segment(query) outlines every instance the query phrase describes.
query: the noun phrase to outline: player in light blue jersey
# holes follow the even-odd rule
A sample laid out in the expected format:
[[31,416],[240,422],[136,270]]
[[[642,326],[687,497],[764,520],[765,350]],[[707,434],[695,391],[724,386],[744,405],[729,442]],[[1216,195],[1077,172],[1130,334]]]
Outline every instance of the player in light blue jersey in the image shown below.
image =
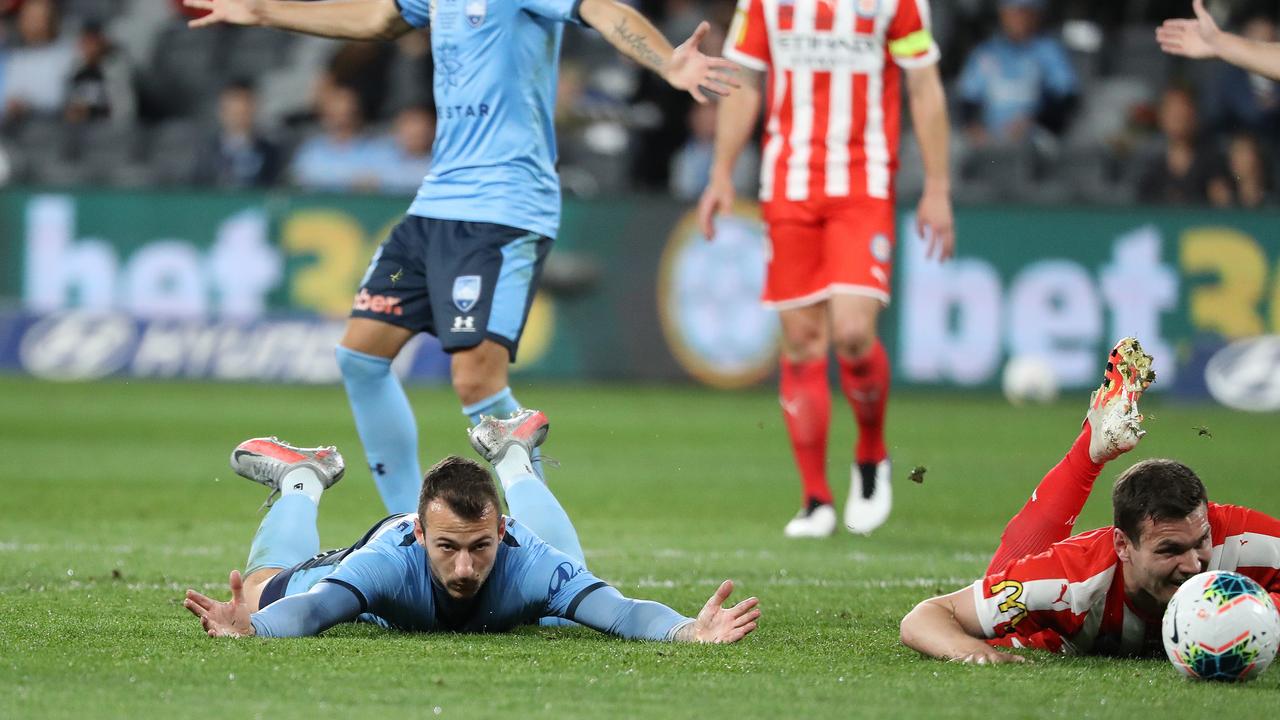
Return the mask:
[[[732,63],[703,55],[696,47],[710,26],[703,22],[689,40],[674,50],[653,25],[635,10],[614,0],[337,0],[322,2],[271,0],[186,0],[186,6],[210,12],[190,23],[193,28],[222,23],[271,27],[333,38],[393,39],[415,28],[429,28],[435,68],[433,82],[438,121],[432,166],[407,214],[374,257],[361,284],[337,357],[367,460],[389,512],[414,511],[420,479],[415,419],[399,380],[391,373],[391,361],[416,332],[433,333],[451,355],[453,387],[473,425],[481,415],[508,417],[519,407],[508,386],[508,367],[514,359],[544,261],[560,223],[560,196],[553,114],[563,24],[571,22],[588,24],[626,55],[701,102],[733,90]],[[555,544],[579,560],[582,556],[573,527],[557,528]]]
[[471,432],[472,445],[494,466],[506,492],[511,517],[504,517],[493,478],[478,463],[451,455],[426,472],[416,513],[397,514],[380,521],[353,546],[320,554],[315,524],[320,494],[343,476],[343,460],[334,448],[295,449],[270,437],[245,441],[232,454],[233,469],[281,493],[256,534],[243,581],[238,570],[230,573],[231,601],[223,603],[188,589],[184,605],[199,618],[208,636],[311,636],[342,622],[363,621],[402,631],[500,632],[549,618],[572,621],[628,639],[731,643],[754,631],[760,614],[756,597],[724,609],[734,584],[725,580],[695,618],[686,617],[662,604],[626,598],[586,569],[582,562],[545,543],[523,519],[537,526],[562,509],[532,468],[531,453],[544,439],[549,426],[543,413],[525,409],[506,421],[485,417]]

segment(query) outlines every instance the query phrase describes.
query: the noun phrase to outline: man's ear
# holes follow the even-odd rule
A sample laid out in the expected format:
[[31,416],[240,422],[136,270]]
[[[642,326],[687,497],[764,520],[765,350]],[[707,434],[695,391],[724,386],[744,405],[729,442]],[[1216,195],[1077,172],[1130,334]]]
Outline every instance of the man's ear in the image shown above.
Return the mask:
[[1126,534],[1120,528],[1116,527],[1113,530],[1113,543],[1115,551],[1119,559],[1123,562],[1130,562],[1131,558],[1132,545]]
[[498,533],[497,534],[499,543],[501,542],[505,536],[507,529],[507,518],[499,513]]
[[421,545],[426,546],[424,527],[420,516],[415,516],[414,521],[414,536],[417,542]]

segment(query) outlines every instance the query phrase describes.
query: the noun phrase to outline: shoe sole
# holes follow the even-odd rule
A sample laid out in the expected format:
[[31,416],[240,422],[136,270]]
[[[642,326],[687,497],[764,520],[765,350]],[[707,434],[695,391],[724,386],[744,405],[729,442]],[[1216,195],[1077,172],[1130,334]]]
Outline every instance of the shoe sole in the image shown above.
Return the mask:
[[1109,355],[1103,382],[1091,399],[1090,408],[1096,409],[1106,406],[1117,396],[1125,394],[1131,402],[1136,403],[1142,394],[1155,381],[1156,376],[1152,367],[1153,357],[1143,350],[1139,341],[1131,337],[1126,337],[1117,343]]

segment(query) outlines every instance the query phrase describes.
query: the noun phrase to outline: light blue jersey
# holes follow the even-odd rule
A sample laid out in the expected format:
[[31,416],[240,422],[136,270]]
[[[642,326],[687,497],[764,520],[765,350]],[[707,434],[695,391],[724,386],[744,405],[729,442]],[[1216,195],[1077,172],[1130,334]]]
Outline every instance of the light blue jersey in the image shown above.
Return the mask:
[[549,617],[563,618],[609,633],[632,639],[670,640],[689,619],[658,603],[628,599],[587,570],[582,564],[550,546],[512,518],[505,518],[506,530],[490,574],[477,595],[464,601],[451,597],[430,572],[426,550],[415,540],[413,514],[393,516],[373,528],[364,543],[334,555],[320,556],[291,570],[284,596],[251,616],[256,634],[269,637],[313,635],[341,622],[357,619],[404,631],[502,632]]
[[432,164],[408,213],[435,219],[497,223],[551,237],[557,234],[560,215],[560,188],[555,166],[557,155],[553,118],[563,22],[578,22],[577,9],[580,0],[397,0],[403,19],[416,28],[430,27],[434,66],[434,96],[438,116]]
[[1020,118],[1035,117],[1046,97],[1061,98],[1078,92],[1078,81],[1066,51],[1055,38],[1039,37],[1023,43],[1014,43],[1002,36],[996,36],[979,45],[969,56],[958,80],[959,97],[964,101],[982,106],[982,121],[988,132],[998,135],[1003,133],[1008,124]]

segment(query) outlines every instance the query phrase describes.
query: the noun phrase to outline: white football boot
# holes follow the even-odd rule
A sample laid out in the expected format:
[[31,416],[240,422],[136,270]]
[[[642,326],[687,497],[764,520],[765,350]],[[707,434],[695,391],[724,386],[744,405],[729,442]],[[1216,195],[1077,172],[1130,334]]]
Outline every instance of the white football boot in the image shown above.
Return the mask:
[[307,467],[313,470],[325,489],[330,488],[342,478],[345,472],[345,463],[340,453],[332,446],[309,448],[294,447],[273,437],[247,439],[233,450],[230,459],[231,468],[241,476],[266,486],[272,490],[263,507],[269,507],[281,493],[280,482],[290,471],[299,467]]
[[1151,369],[1152,357],[1144,351],[1137,339],[1126,337],[1119,341],[1109,355],[1102,384],[1091,396],[1090,407],[1086,419],[1091,431],[1089,452],[1092,460],[1100,464],[1108,462],[1133,449],[1146,432],[1139,427],[1144,417],[1138,412],[1138,401],[1143,393],[1155,379],[1155,372]]
[[851,482],[848,500],[845,507],[844,518],[846,529],[855,534],[868,534],[883,524],[889,516],[892,504],[891,477],[891,463],[888,457],[876,463],[855,463],[851,469]]
[[543,412],[531,409],[523,409],[506,419],[499,419],[488,416],[482,416],[481,421],[469,431],[469,437],[472,447],[486,460],[493,464],[498,463],[512,445],[519,445],[532,457],[534,448],[543,444],[549,431],[549,420]]
[[836,512],[831,504],[817,504],[802,509],[797,514],[784,528],[784,535],[789,538],[813,538],[830,537],[836,528]]

